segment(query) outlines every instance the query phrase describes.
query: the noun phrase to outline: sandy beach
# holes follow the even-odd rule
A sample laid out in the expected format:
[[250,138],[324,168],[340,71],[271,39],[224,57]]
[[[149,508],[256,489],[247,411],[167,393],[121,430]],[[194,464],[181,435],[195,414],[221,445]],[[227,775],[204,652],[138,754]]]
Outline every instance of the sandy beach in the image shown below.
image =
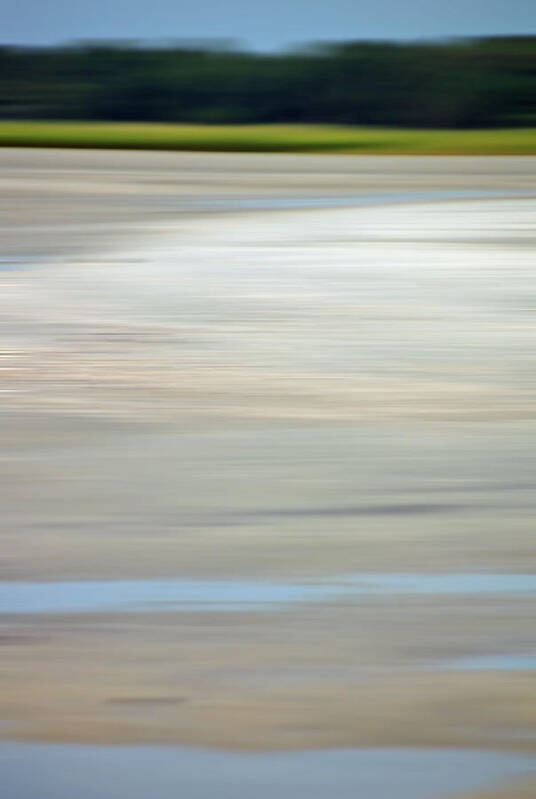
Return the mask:
[[[0,265],[2,366],[0,500],[3,511],[0,578],[4,582],[194,579],[311,584],[355,574],[534,575],[535,397],[534,159],[242,155],[26,151],[0,150],[3,248]],[[534,656],[533,597],[526,593],[473,592],[461,582],[453,594],[347,596],[270,608],[209,611],[142,609],[132,612],[3,613],[0,617],[0,735],[5,739],[106,744],[175,744],[261,751],[362,747],[453,747],[535,753],[536,706],[531,669],[451,667],[460,658]],[[503,795],[529,797],[530,786]]]

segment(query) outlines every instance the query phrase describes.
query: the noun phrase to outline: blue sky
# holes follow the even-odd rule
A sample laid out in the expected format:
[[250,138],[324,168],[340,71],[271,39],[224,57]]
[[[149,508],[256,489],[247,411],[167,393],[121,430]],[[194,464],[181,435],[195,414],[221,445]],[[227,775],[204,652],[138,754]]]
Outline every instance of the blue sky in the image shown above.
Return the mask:
[[434,37],[536,33],[536,0],[402,0],[274,0],[259,4],[252,0],[152,0],[11,0],[1,0],[3,6],[0,39],[1,43],[44,44],[84,39],[152,39],[213,38],[232,39],[251,49],[269,50],[309,41],[370,38],[375,39],[412,39]]

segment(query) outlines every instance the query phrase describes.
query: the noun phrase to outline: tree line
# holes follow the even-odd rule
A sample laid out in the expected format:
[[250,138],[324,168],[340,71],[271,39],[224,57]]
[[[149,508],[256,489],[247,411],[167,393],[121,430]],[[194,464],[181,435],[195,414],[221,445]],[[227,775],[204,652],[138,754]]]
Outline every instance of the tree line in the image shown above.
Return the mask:
[[216,124],[317,123],[442,128],[515,127],[536,125],[536,36],[409,43],[353,41],[332,45],[307,46],[291,52],[263,54],[212,46],[179,45],[164,47],[136,44],[93,43],[38,48],[0,46],[0,117],[4,119],[48,119],[177,122]]

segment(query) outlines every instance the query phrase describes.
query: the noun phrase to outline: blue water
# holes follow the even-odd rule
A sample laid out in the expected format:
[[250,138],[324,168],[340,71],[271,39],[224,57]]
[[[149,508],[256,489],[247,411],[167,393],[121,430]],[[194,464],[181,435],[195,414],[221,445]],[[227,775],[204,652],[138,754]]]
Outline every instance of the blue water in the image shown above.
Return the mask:
[[452,670],[481,670],[536,671],[536,656],[520,655],[486,655],[482,656],[475,656],[457,659],[441,664],[441,668]]
[[19,258],[8,258],[0,257],[0,272],[17,271],[22,271],[30,269],[35,269],[41,265],[41,259],[33,257],[27,257],[23,259]]
[[329,799],[434,799],[464,791],[484,790],[536,769],[536,758],[520,754],[457,750],[377,749],[286,752],[282,753],[248,754],[184,748],[160,747],[63,745],[7,742],[0,744],[0,769],[3,799],[274,799]]
[[196,207],[219,210],[224,209],[279,210],[296,209],[337,208],[418,202],[433,200],[496,199],[530,197],[535,195],[535,190],[463,190],[445,190],[410,192],[379,192],[339,195],[272,196],[228,197],[199,199],[194,201],[189,196],[186,201],[189,207]]
[[300,603],[395,595],[498,595],[520,597],[536,595],[536,574],[412,574],[380,573],[348,575],[335,579],[325,579],[314,583],[300,582],[290,583],[240,580],[120,580],[98,581],[30,582],[8,581],[0,582],[0,613],[35,613],[164,611],[169,610],[196,611],[222,611],[269,610]]

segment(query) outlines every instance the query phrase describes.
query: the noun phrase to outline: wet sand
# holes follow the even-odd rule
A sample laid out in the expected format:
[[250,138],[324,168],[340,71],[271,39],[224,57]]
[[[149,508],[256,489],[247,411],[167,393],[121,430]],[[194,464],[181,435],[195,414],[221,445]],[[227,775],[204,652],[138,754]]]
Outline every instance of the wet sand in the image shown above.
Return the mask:
[[[536,159],[315,157],[0,151],[4,246],[0,283],[2,291],[2,455],[0,470],[3,516],[0,576],[5,581],[150,580],[337,581],[355,572],[534,574],[534,330],[535,326],[534,199],[515,193],[533,190]],[[0,735],[6,738],[104,743],[167,743],[253,749],[288,749],[361,746],[433,746],[534,751],[536,714],[531,669],[440,669],[437,664],[496,656],[534,655],[533,602],[527,595],[347,597],[272,611],[4,615],[0,621]],[[360,207],[277,210],[283,198],[360,196],[405,194],[406,202]],[[496,192],[498,197],[422,201],[419,192]],[[269,203],[271,210],[247,210],[248,200]]]
[[454,599],[421,597],[311,605],[283,612],[151,613],[18,616],[4,616],[2,646],[3,736],[30,739],[103,743],[175,743],[248,749],[286,749],[352,746],[426,746],[493,748],[533,752],[536,708],[532,700],[533,671],[485,671],[441,669],[441,662],[457,655],[531,646],[534,622],[529,603],[480,600]]

